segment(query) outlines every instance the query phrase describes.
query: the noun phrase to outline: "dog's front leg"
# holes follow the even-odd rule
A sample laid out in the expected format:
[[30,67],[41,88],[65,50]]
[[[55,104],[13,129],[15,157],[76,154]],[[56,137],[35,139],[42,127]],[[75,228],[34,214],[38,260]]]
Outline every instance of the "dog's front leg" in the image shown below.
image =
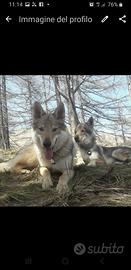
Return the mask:
[[64,191],[64,193],[69,191],[68,183],[71,178],[73,178],[74,174],[74,170],[72,169],[68,169],[70,170],[65,170],[61,176],[60,175],[59,181],[56,188],[59,193],[63,193]]
[[46,166],[45,159],[44,161],[43,154],[43,150],[42,152],[40,145],[39,147],[39,142],[38,140],[37,144],[38,145],[34,144],[34,147],[37,158],[40,168],[39,170],[40,172],[41,177],[42,175],[42,187],[43,189],[47,189],[52,186],[53,186],[52,179],[51,181],[51,176],[50,172]]
[[51,187],[52,185],[53,187],[52,179],[51,181],[51,176],[49,171],[46,167],[42,166],[40,168],[40,174],[42,177],[42,187],[43,189],[47,189]]

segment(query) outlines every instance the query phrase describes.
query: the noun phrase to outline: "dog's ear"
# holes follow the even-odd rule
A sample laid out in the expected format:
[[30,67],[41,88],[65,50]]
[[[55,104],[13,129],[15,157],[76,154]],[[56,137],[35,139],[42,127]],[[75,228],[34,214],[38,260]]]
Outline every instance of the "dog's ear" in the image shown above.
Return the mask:
[[92,128],[93,130],[94,125],[94,121],[93,117],[90,117],[86,123],[87,126]]
[[35,102],[32,109],[33,118],[34,120],[37,119],[41,118],[42,115],[46,114],[41,105],[39,102]]
[[64,122],[65,118],[65,108],[63,103],[61,102],[58,106],[54,112],[54,114],[53,114],[55,118],[59,120],[63,120]]

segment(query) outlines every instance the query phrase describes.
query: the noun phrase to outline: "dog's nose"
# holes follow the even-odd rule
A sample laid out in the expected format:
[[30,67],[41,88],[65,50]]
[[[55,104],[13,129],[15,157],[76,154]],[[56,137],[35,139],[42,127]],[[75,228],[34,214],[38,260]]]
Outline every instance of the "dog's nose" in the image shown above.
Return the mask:
[[79,136],[77,135],[74,137],[76,142],[77,142],[81,141],[79,140]]
[[47,148],[51,146],[51,142],[50,139],[45,139],[43,143],[43,145]]
[[89,163],[89,160],[83,159],[84,163],[87,164]]

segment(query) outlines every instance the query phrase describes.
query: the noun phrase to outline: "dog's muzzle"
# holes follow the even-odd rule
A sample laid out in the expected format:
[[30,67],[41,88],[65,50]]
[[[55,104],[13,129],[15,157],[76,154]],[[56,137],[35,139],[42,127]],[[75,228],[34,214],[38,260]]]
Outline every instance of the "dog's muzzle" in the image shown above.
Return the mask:
[[46,159],[51,161],[53,158],[53,151],[51,146],[51,142],[50,139],[48,139],[46,138],[43,143],[43,145],[45,149],[45,155]]
[[74,138],[77,143],[80,142],[79,137],[77,134]]
[[45,139],[43,143],[44,147],[47,148],[51,147],[51,141],[49,139]]

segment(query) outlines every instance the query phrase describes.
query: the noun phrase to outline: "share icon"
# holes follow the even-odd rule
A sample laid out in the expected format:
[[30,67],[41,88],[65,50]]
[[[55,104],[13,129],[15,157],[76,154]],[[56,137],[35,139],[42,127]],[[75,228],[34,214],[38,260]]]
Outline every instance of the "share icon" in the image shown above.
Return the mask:
[[126,18],[126,15],[124,15],[118,19],[124,23],[126,23],[126,20],[123,19]]

